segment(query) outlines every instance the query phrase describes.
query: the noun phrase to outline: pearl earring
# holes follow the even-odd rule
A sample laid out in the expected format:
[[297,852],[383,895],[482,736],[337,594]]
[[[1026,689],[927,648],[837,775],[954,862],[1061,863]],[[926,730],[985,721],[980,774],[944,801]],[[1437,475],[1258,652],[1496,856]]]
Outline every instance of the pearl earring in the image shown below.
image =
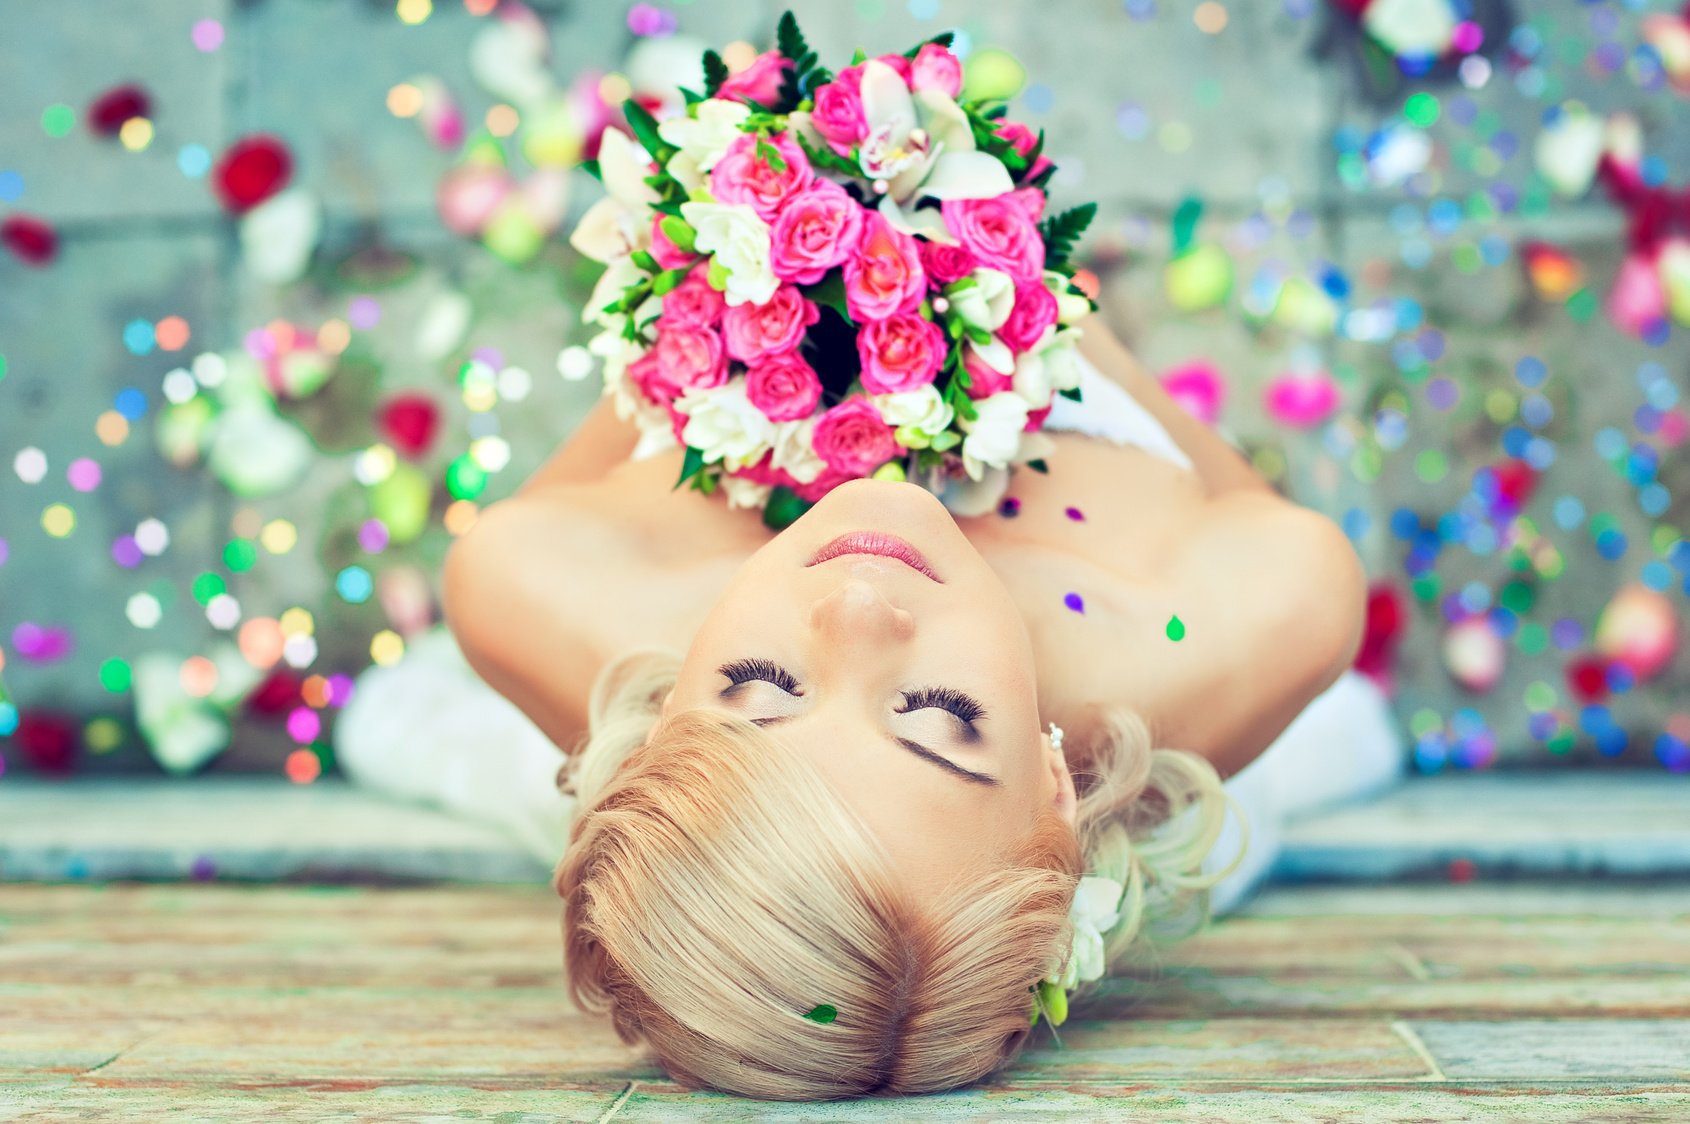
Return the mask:
[[1063,741],[1064,731],[1053,722],[1049,724],[1050,741],[1053,749],[1061,752]]

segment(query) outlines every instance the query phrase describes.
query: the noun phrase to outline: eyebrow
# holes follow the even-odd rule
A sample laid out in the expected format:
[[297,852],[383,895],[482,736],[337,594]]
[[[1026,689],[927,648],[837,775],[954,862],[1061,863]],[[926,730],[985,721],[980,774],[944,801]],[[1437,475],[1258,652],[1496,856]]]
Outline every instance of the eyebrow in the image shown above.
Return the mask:
[[[1001,783],[996,777],[965,768],[925,746],[910,739],[887,734],[886,739],[922,759],[975,784],[998,787]],[[793,719],[792,714],[749,720],[760,727],[778,724]]]

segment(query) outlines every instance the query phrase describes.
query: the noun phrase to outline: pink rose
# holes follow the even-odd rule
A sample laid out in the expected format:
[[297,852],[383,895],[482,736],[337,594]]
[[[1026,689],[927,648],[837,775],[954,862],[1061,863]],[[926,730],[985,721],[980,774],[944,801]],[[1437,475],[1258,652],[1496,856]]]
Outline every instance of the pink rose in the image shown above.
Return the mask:
[[865,397],[854,395],[822,414],[816,424],[813,436],[813,444],[816,454],[833,468],[852,477],[866,476],[900,452],[891,428],[883,421],[875,407]]
[[871,321],[860,329],[857,341],[862,366],[861,379],[863,389],[872,395],[914,390],[932,383],[943,362],[947,349],[947,338],[938,326],[915,313],[899,313],[883,320]]
[[867,134],[867,126],[860,95],[860,84],[836,80],[818,87],[815,92],[811,123],[835,151],[842,155],[849,155]]
[[801,419],[809,416],[820,400],[822,385],[815,371],[795,352],[788,352],[753,364],[749,367],[746,378],[746,391],[749,401],[772,421],[780,422]]
[[908,82],[914,90],[933,90],[954,99],[960,92],[963,78],[961,65],[955,54],[947,48],[931,42],[923,45],[913,61]]
[[[876,60],[893,68],[908,86],[912,75],[911,61],[900,54],[885,54],[876,57]],[[852,90],[860,90],[863,64],[856,64],[840,71],[835,80],[846,83]]]
[[705,267],[701,265],[695,267],[681,283],[662,298],[662,318],[664,322],[682,322],[705,327],[715,327],[720,321],[726,308],[724,295],[708,284]]
[[646,354],[629,366],[628,375],[652,401],[662,403],[691,390],[715,388],[726,382],[728,375],[727,364],[720,336],[712,329],[681,321],[660,321],[656,343]]
[[926,283],[916,239],[897,230],[878,212],[866,212],[860,237],[854,253],[845,264],[845,285],[849,314],[858,323],[885,318],[897,312],[914,309],[925,291]]
[[794,491],[799,498],[809,502],[815,502],[838,485],[853,479],[857,479],[861,475],[829,467],[824,469],[814,480],[807,484],[795,484]]
[[803,297],[794,285],[781,284],[769,300],[761,304],[746,303],[726,308],[722,330],[728,355],[749,364],[795,349],[802,340],[805,329],[819,318],[819,309]]
[[785,470],[772,467],[773,451],[772,449],[754,464],[737,470],[733,474],[754,483],[775,486],[795,487],[798,481]]
[[784,166],[778,170],[758,154],[759,138],[752,134],[744,134],[735,139],[710,173],[710,190],[718,202],[728,204],[748,204],[765,221],[772,221],[786,202],[793,196],[809,188],[815,177],[808,159],[789,133],[783,131],[764,143],[777,152]]
[[1020,205],[999,195],[993,199],[947,200],[942,205],[942,215],[946,226],[980,261],[983,266],[1000,270],[1019,281],[1041,280],[1044,262],[1044,246],[1038,230]]
[[[1024,157],[1029,157],[1038,145],[1038,136],[1027,126],[1018,122],[1003,120],[998,122],[994,131],[997,136],[1009,141],[1017,153]],[[1050,166],[1051,162],[1041,154],[1022,178],[1030,179],[1036,177]]]
[[921,240],[918,244],[923,267],[933,288],[940,288],[966,276],[976,268],[978,263],[970,251],[962,247]]
[[731,75],[721,86],[716,97],[755,102],[770,109],[778,103],[785,74],[791,63],[776,51],[769,51],[760,55],[745,68]]
[[660,267],[666,270],[684,267],[698,260],[698,255],[681,250],[660,228],[665,216],[658,214],[653,217],[650,252]]
[[1016,353],[1027,352],[1036,344],[1048,328],[1056,324],[1059,312],[1057,299],[1041,281],[1017,282],[1014,304],[1008,317],[997,333],[1000,339]]
[[773,225],[771,236],[772,269],[777,278],[805,285],[819,283],[830,268],[844,263],[852,254],[861,234],[863,208],[833,181],[816,179],[810,189],[790,198]]
[[1013,375],[999,372],[986,363],[973,348],[964,346],[963,364],[971,380],[966,392],[971,399],[982,399],[997,393],[1013,389]]
[[1046,195],[1041,189],[1030,187],[1023,187],[1004,194],[1000,198],[1016,204],[1027,215],[1028,219],[1036,225],[1043,217],[1046,201]]

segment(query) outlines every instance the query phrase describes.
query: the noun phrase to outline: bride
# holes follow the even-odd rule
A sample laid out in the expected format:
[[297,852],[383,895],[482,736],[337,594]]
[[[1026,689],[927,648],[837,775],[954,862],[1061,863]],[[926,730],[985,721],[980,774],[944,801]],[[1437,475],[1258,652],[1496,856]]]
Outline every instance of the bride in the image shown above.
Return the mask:
[[[608,1013],[625,1040],[644,1042],[678,1081],[766,1098],[801,1099],[941,1090],[974,1081],[1011,1060],[1040,1016],[1059,1022],[1068,990],[1122,961],[1160,915],[1206,916],[1208,890],[1241,861],[1251,882],[1264,873],[1278,814],[1383,783],[1401,761],[1372,685],[1347,672],[1361,633],[1365,577],[1346,537],[1326,518],[1278,497],[1227,443],[1182,412],[1094,317],[1085,327],[1083,401],[1056,400],[1048,474],[1022,469],[984,513],[961,515],[917,484],[862,479],[839,486],[783,531],[771,534],[754,511],[673,487],[681,450],[631,460],[636,438],[603,400],[572,438],[510,498],[489,507],[450,552],[443,581],[449,636],[415,646],[406,663],[435,661],[433,674],[404,666],[370,672],[341,721],[340,756],[355,780],[508,822],[549,862],[568,831],[557,873],[570,992],[582,1007]],[[1270,746],[1289,762],[1272,776],[1246,767]],[[456,747],[451,766],[430,767],[422,746]],[[1227,807],[1237,803],[1257,840],[1240,856],[1244,825]]]

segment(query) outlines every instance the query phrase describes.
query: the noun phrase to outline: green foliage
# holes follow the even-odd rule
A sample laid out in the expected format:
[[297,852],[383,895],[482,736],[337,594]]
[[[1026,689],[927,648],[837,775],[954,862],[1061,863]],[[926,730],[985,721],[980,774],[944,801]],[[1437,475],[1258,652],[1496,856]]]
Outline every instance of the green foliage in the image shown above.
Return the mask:
[[863,174],[856,162],[837,153],[829,146],[813,147],[798,130],[792,129],[790,135],[796,139],[814,167],[836,170],[853,177],[859,177]]
[[684,458],[680,476],[672,490],[679,488],[689,480],[701,473],[705,466],[703,451],[688,445]]
[[809,48],[799,28],[794,14],[788,9],[780,17],[777,26],[777,46],[782,56],[796,63],[809,53]]
[[804,1015],[805,1019],[821,1024],[830,1024],[837,1019],[837,1009],[829,1004],[820,1004]]
[[661,166],[677,149],[663,141],[658,132],[658,124],[654,116],[636,101],[630,98],[623,105],[624,113],[637,141]]
[[789,487],[782,485],[773,488],[762,514],[762,522],[772,530],[783,530],[794,522],[813,505],[810,501],[803,500]]
[[945,31],[916,45],[904,53],[905,57],[913,60],[924,46],[930,43],[949,49],[954,39],[954,31]]
[[705,78],[705,97],[714,98],[729,76],[729,70],[719,53],[713,50],[707,50],[702,57],[702,61]]
[[1082,401],[1082,397],[1081,390],[1076,387],[1063,389],[1058,392],[1062,396],[1074,401]]
[[1046,219],[1038,225],[1046,250],[1046,269],[1061,270],[1066,268],[1075,244],[1094,218],[1097,208],[1095,203],[1087,203]]
[[580,167],[595,179],[602,182],[602,175],[599,160],[590,160],[582,161]]
[[842,272],[836,269],[831,271],[807,293],[810,299],[835,311],[848,323],[852,323],[848,307]]
[[832,76],[815,68],[819,57],[809,47],[798,26],[795,16],[789,9],[778,19],[776,40],[778,52],[792,64],[786,71],[781,86],[779,112],[789,112],[797,107],[809,91],[820,84],[816,77],[819,73],[828,79]]

